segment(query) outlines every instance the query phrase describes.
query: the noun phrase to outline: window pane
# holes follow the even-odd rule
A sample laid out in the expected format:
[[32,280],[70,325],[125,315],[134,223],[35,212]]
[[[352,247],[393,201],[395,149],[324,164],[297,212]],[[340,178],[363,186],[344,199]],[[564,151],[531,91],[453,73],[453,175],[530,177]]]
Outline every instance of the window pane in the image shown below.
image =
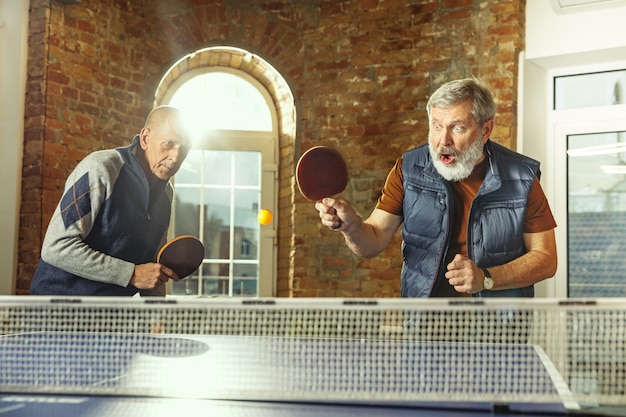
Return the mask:
[[235,190],[235,247],[239,249],[235,251],[234,259],[257,259],[258,246],[260,229],[257,217],[260,194],[258,190]]
[[200,218],[199,212],[200,208],[200,195],[197,188],[193,188],[180,186],[176,188],[175,197],[175,214],[174,219],[176,231],[176,236],[187,235],[199,236],[198,232],[200,228],[199,224]]
[[204,156],[202,161],[203,167],[203,183],[206,185],[231,185],[232,160],[230,151],[202,151]]
[[237,152],[235,155],[235,184],[237,185],[260,186],[260,162],[261,156],[259,152]]
[[172,288],[172,295],[199,295],[198,288],[198,275],[196,274],[186,278],[173,283]]
[[198,184],[201,171],[202,162],[203,154],[201,151],[191,150],[188,154],[179,170],[176,174],[175,178],[176,180],[176,184],[182,184],[186,183],[191,184]]
[[626,132],[609,132],[596,134],[570,135],[567,140],[568,152],[568,282],[568,292],[570,297],[626,297],[626,277],[623,273],[626,268],[626,192],[626,165],[624,161],[626,154]]
[[203,294],[208,295],[216,295],[229,296],[229,271],[230,265],[227,263],[222,263],[220,264],[212,264],[210,273],[205,275],[203,282]]
[[568,76],[555,77],[555,101],[554,105],[556,110],[560,110],[587,107],[607,106],[621,104],[625,104],[624,95],[624,89],[626,86],[626,70],[584,74]]
[[238,296],[257,296],[257,272],[258,268],[257,263],[251,264],[238,264],[234,264],[233,291],[233,295]]
[[207,258],[220,259],[229,259],[230,255],[230,210],[231,212],[230,199],[231,191],[222,189],[205,188],[205,207],[204,242],[206,248]]

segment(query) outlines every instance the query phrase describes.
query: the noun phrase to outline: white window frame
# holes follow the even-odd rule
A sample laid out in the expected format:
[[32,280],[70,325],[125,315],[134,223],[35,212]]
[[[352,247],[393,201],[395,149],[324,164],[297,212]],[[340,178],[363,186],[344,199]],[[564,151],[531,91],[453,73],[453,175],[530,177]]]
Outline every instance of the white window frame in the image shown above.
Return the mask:
[[567,187],[567,136],[578,134],[612,132],[626,129],[626,105],[619,105],[561,110],[554,110],[554,78],[563,76],[612,71],[626,68],[626,61],[596,62],[592,64],[573,65],[571,56],[567,65],[547,69],[532,62],[524,61],[522,55],[522,70],[520,74],[520,118],[518,150],[541,161],[542,165],[542,176],[541,183],[552,209],[557,225],[555,230],[558,261],[558,269],[554,278],[537,284],[537,296],[567,298],[568,284]]
[[[262,170],[261,175],[261,195],[260,208],[270,209],[274,214],[274,222],[260,228],[258,290],[258,297],[272,297],[277,295],[277,225],[278,221],[277,210],[278,180],[278,135],[277,110],[271,97],[263,85],[247,73],[228,67],[213,66],[193,69],[185,73],[173,82],[164,96],[162,101],[164,105],[170,102],[174,94],[186,81],[197,76],[212,72],[221,72],[233,74],[244,79],[253,85],[262,94],[268,106],[272,120],[272,131],[224,130],[211,130],[211,140],[204,143],[196,149],[212,150],[257,151],[261,153]],[[171,222],[169,234],[172,239],[173,222]]]

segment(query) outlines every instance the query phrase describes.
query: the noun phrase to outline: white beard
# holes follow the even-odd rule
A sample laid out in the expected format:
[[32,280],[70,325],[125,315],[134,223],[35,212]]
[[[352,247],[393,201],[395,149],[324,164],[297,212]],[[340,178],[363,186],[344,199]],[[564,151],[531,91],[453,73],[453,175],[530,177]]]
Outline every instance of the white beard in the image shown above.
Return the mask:
[[[429,138],[429,151],[435,167],[438,172],[447,180],[453,182],[459,181],[468,178],[474,169],[477,162],[483,154],[483,146],[481,138],[478,134],[475,140],[466,151],[460,153],[452,148],[442,147],[435,150]],[[449,165],[442,163],[440,157],[443,153],[455,156],[455,161]]]

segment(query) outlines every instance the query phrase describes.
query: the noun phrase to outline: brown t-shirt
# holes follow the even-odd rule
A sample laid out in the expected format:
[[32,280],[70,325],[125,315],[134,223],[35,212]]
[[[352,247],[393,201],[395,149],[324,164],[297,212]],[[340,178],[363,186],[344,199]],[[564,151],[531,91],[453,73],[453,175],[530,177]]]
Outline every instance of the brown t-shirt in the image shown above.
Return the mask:
[[[456,182],[450,182],[453,191],[454,207],[452,233],[446,264],[450,262],[457,253],[467,255],[466,243],[468,218],[471,204],[482,183],[488,169],[488,157],[477,165],[471,175],[466,179]],[[524,223],[524,233],[538,233],[555,228],[556,224],[545,195],[537,178],[536,177],[530,191]],[[389,174],[387,178],[376,208],[383,210],[395,215],[403,216],[403,202],[404,196],[402,166],[402,158],[398,158],[394,167]],[[469,295],[456,292],[446,281],[437,286],[433,291],[431,297],[457,297]]]

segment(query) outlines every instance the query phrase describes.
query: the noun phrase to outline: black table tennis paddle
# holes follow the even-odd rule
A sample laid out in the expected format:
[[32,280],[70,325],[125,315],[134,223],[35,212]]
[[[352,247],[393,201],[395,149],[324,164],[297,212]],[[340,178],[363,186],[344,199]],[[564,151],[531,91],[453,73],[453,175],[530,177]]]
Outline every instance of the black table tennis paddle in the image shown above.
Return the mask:
[[160,250],[157,256],[157,262],[171,269],[177,274],[180,279],[187,277],[197,270],[204,258],[205,251],[204,246],[200,240],[193,236],[187,235],[182,235],[171,240],[164,245]]
[[344,159],[338,151],[330,147],[324,146],[317,146],[307,150],[300,158],[297,164],[296,171],[296,176],[297,184],[303,196],[312,201],[318,201],[325,197],[331,197],[344,191],[348,182],[348,170]]

